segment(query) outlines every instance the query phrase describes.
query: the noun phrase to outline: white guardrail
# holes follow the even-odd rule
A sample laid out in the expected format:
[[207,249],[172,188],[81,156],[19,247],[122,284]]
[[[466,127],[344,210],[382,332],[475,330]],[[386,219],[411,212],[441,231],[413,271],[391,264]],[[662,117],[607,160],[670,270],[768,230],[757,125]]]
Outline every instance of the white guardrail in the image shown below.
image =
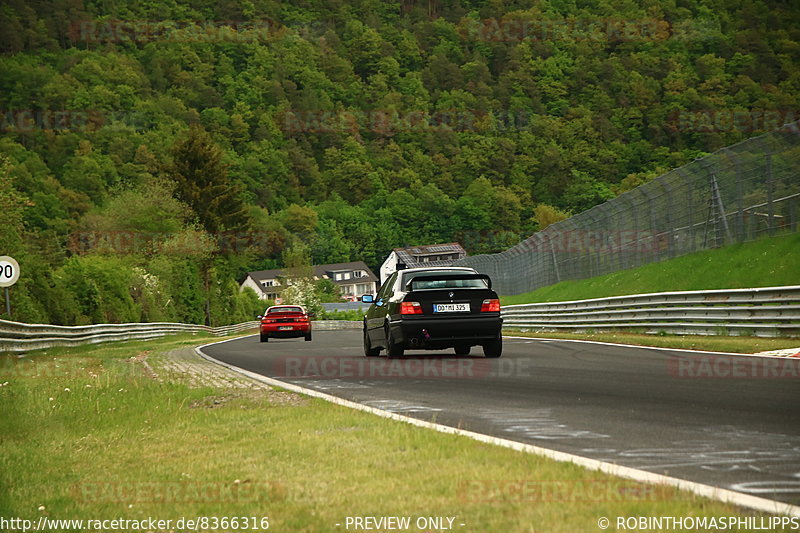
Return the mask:
[[638,330],[648,333],[694,334],[707,335],[751,335],[767,337],[800,336],[800,286],[743,289],[667,292],[572,301],[503,306],[504,328],[527,331],[552,331],[567,330],[578,331],[619,329]]
[[[217,327],[177,323],[147,323],[101,324],[81,326],[63,326],[39,324],[29,324],[4,320],[0,320],[0,352],[22,352],[59,346],[74,346],[94,343],[129,340],[145,340],[172,334],[205,332],[217,336],[224,336],[256,329],[260,321],[251,321],[233,325]],[[346,321],[313,321],[313,329],[320,330],[344,329],[353,327]],[[352,322],[357,328],[361,328],[361,322]]]

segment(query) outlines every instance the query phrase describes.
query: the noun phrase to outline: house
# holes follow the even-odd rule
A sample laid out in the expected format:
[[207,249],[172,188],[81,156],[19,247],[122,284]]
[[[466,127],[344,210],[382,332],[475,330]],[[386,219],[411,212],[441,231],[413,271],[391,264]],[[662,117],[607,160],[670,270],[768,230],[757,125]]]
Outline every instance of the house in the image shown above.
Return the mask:
[[393,249],[380,268],[380,280],[381,284],[398,269],[423,267],[428,266],[451,266],[455,261],[465,258],[467,254],[463,247],[458,243],[447,243],[443,244],[424,245]]
[[279,269],[272,270],[249,272],[240,286],[240,291],[247,287],[253,289],[259,297],[259,299],[266,300],[275,300],[280,295],[281,286],[279,279],[283,274],[283,270]]
[[[374,294],[376,290],[376,284],[377,278],[362,260],[354,262],[312,266],[314,280],[329,279],[340,289],[343,298],[350,299],[355,299],[365,294]],[[279,297],[283,288],[282,281],[285,272],[281,269],[249,272],[239,288],[251,287],[262,300],[274,300]]]

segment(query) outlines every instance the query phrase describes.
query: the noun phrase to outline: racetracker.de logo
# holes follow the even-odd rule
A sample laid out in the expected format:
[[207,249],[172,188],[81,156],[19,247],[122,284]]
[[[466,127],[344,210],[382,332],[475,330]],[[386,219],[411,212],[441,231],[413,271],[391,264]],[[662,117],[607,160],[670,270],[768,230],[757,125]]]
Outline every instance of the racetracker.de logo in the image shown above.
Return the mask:
[[576,480],[554,481],[528,480],[469,480],[461,483],[458,491],[460,501],[467,503],[502,503],[581,502],[666,501],[672,496],[672,489],[664,486],[649,485],[623,480]]
[[281,483],[272,481],[235,480],[228,482],[208,482],[183,480],[168,482],[89,482],[79,483],[72,486],[73,495],[78,501],[96,504],[122,503],[131,504],[221,503],[263,503],[282,499],[285,495],[286,489]]
[[762,109],[740,109],[736,110],[728,109],[699,109],[675,111],[669,115],[668,122],[674,130],[684,133],[697,133],[701,134],[722,133],[744,133],[753,134],[771,131],[798,120],[800,114],[797,110],[791,109],[768,110]]
[[414,110],[400,112],[389,109],[363,110],[359,109],[335,111],[325,110],[306,110],[293,109],[279,112],[276,117],[279,128],[287,135],[310,134],[347,133],[354,135],[366,132],[381,136],[390,136],[403,133],[484,132],[493,130],[500,131],[527,131],[530,126],[530,114],[521,110],[440,110],[436,111]]
[[477,379],[493,377],[519,377],[532,375],[528,361],[511,359],[457,358],[434,356],[409,357],[398,359],[333,356],[304,357],[300,356],[283,356],[273,359],[272,375],[276,377],[289,378],[337,379],[344,378],[373,379]]
[[191,43],[224,42],[266,42],[287,28],[272,19],[242,21],[233,20],[213,21],[188,21],[166,20],[161,21],[143,20],[79,20],[71,21],[69,35],[73,43],[126,43],[174,42]]
[[565,19],[497,18],[493,19],[467,20],[461,25],[462,37],[466,39],[487,42],[512,42],[535,41],[547,42],[562,41],[628,42],[637,41],[662,41],[670,38],[672,34],[670,24],[666,20],[652,19],[590,18]]
[[693,379],[738,378],[763,379],[775,378],[783,379],[800,377],[800,359],[792,358],[757,357],[743,356],[722,356],[709,355],[705,356],[671,357],[667,360],[668,375],[676,378]]

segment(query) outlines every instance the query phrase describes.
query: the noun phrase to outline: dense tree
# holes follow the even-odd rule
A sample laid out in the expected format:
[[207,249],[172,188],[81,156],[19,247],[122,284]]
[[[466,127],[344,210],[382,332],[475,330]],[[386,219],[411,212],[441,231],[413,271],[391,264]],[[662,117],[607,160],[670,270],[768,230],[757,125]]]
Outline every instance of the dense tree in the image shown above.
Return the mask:
[[29,203],[28,199],[15,188],[12,178],[10,162],[0,154],[0,248],[4,251],[3,255],[11,255],[23,251],[23,242],[21,236],[23,232],[24,209]]
[[[375,269],[393,246],[461,239],[471,253],[496,252],[569,213],[578,213],[711,151],[800,117],[787,111],[800,109],[800,10],[783,0],[702,0],[641,8],[634,3],[516,2],[319,1],[298,3],[254,2],[131,4],[69,0],[50,2],[11,0],[0,7],[0,155],[7,157],[1,200],[23,207],[6,209],[6,248],[19,251],[29,265],[17,291],[21,318],[62,323],[129,317],[211,322],[249,318],[253,295],[238,292],[234,284],[246,271],[283,266],[300,242],[308,261],[316,263],[362,260]],[[738,128],[696,128],[692,118],[735,112],[759,112],[768,119]],[[97,246],[116,231],[163,236],[131,251]],[[88,273],[99,276],[95,285],[69,285],[66,281]],[[255,29],[221,28],[231,20],[255,21]],[[125,289],[103,279],[119,268]],[[157,21],[138,28],[119,21]]]

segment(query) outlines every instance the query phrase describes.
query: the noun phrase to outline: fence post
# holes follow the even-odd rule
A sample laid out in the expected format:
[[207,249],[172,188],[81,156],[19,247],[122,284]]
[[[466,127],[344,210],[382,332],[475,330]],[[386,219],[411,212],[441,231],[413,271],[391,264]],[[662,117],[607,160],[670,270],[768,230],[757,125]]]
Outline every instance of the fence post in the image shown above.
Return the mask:
[[694,252],[696,248],[695,227],[694,213],[695,211],[693,190],[694,190],[695,181],[688,178],[682,168],[676,170],[676,173],[683,178],[687,188],[687,205],[689,221],[687,234],[689,241],[689,246],[685,253],[689,253]]
[[550,247],[554,270],[557,282],[560,282],[561,280],[558,264],[557,256],[556,255],[553,244],[552,239],[548,235],[548,240]]
[[[737,242],[744,242],[745,238],[744,221],[744,204],[743,181],[743,175],[740,158],[732,154],[731,155],[734,162],[736,176],[737,204]],[[729,149],[726,153],[730,153]]]
[[728,243],[732,242],[732,238],[727,219],[724,206],[715,173],[711,172],[711,182],[712,196],[715,207],[719,214],[725,234],[726,242]]
[[770,236],[774,235],[774,204],[773,199],[774,191],[774,187],[772,171],[772,153],[766,153],[765,156],[766,169],[768,216],[768,232]]
[[671,258],[675,257],[676,224],[674,214],[674,204],[672,191],[672,187],[667,182],[666,175],[658,179],[667,198],[667,223],[668,229],[667,256]]
[[[653,200],[653,196],[649,193],[647,188],[641,188],[640,191],[647,201],[647,209],[649,213],[649,244],[648,248],[652,258],[657,254],[655,244],[656,225],[655,208],[655,204]],[[639,249],[642,255],[638,266],[653,261],[645,261],[644,258],[645,253]],[[639,242],[637,237],[637,243]]]

